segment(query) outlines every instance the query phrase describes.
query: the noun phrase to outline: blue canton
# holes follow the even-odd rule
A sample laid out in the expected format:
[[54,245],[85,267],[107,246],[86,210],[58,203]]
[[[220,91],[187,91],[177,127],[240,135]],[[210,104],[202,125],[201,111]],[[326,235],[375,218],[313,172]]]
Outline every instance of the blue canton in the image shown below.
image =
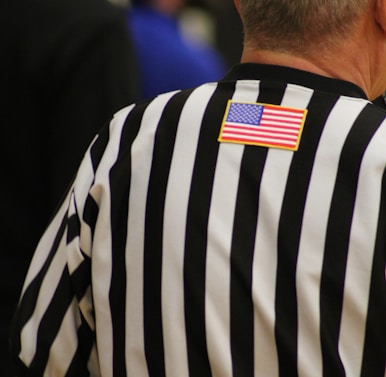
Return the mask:
[[229,122],[246,124],[251,125],[259,125],[260,123],[264,108],[264,106],[255,104],[237,103],[231,103],[226,121]]

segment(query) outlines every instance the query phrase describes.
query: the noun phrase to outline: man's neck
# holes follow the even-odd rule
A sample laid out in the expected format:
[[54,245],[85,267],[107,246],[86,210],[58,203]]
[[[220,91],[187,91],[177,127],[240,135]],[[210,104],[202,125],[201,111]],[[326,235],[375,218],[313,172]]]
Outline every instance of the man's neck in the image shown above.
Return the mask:
[[253,63],[268,64],[288,67],[302,70],[330,78],[334,78],[346,81],[351,82],[362,88],[368,97],[370,93],[367,89],[368,87],[365,79],[365,75],[362,74],[355,60],[350,60],[349,65],[346,57],[339,56],[330,57],[322,53],[318,56],[303,57],[288,53],[284,53],[275,51],[261,50],[250,50],[245,47],[241,60],[242,63]]
[[290,54],[273,51],[265,50],[259,50],[249,51],[246,49],[243,53],[241,60],[242,63],[254,63],[275,65],[288,67],[302,70],[317,74],[328,77],[335,77],[327,71],[322,68],[318,65],[313,63],[310,59],[300,57]]

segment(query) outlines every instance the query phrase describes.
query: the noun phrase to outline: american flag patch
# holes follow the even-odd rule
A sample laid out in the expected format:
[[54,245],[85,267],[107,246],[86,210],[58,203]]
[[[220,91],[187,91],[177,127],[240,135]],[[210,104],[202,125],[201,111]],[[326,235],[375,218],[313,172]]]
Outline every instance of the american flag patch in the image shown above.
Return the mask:
[[231,100],[228,104],[221,129],[218,141],[224,142],[253,145],[286,149],[295,151],[298,149],[303,127],[307,113],[307,109],[300,109],[290,108],[268,104],[235,102]]

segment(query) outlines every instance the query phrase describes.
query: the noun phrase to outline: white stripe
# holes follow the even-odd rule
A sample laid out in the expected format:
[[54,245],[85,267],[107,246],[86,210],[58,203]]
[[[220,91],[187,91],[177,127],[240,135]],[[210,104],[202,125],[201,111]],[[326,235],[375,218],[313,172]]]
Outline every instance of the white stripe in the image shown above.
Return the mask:
[[[122,110],[115,116],[110,125],[110,139],[98,168],[95,178],[95,182],[92,189],[93,194],[99,205],[98,220],[96,224],[92,254],[92,282],[95,308],[96,328],[96,332],[101,372],[104,377],[112,377],[112,352],[113,348],[112,325],[109,298],[109,293],[112,267],[111,250],[111,240],[110,217],[111,209],[110,207],[111,199],[109,183],[109,174],[111,167],[115,162],[119,151],[119,145],[123,124],[127,114],[133,107]],[[83,192],[83,188],[79,187],[79,191]]]
[[[208,223],[208,236],[206,271],[206,323],[208,351],[213,376],[222,377],[232,377],[232,363],[230,343],[230,255],[235,205],[237,193],[239,171],[244,147],[226,144],[220,144],[213,189],[211,205]],[[258,85],[250,86],[248,91],[244,91],[243,84],[237,83],[233,99],[240,101],[252,101],[256,99],[258,92]]]
[[148,376],[144,345],[143,280],[143,272],[144,236],[147,190],[152,162],[155,131],[158,124],[159,117],[168,101],[174,93],[170,93],[157,97],[148,107],[144,113],[140,130],[132,146],[132,167],[131,186],[129,200],[128,231],[126,247],[126,261],[127,279],[126,302],[126,367],[128,376],[144,377]]
[[363,157],[359,178],[356,201],[352,225],[346,273],[343,307],[340,334],[339,349],[342,361],[345,367],[347,376],[360,376],[365,330],[374,250],[381,196],[382,179],[385,167],[386,129],[386,122],[382,125],[370,143]]
[[336,104],[329,117],[320,140],[312,172],[305,208],[299,248],[296,281],[298,304],[298,361],[299,377],[318,376],[322,377],[322,364],[320,340],[320,283],[328,218],[335,182],[341,150],[353,123],[364,106],[364,102],[353,101],[349,102],[343,99]]
[[97,350],[97,346],[94,342],[94,344],[91,350],[89,359],[87,365],[90,375],[90,377],[101,377],[100,370],[98,355]]
[[274,149],[269,149],[260,189],[258,220],[253,265],[253,299],[255,311],[254,329],[255,339],[255,376],[278,376],[278,369],[276,345],[274,332],[275,312],[275,297],[277,258],[276,254],[278,229],[282,200],[289,168],[292,158],[292,152]]
[[[260,190],[258,220],[255,244],[255,251],[253,267],[253,298],[255,309],[255,376],[277,376],[279,372],[274,328],[275,324],[275,303],[277,260],[277,240],[282,202],[286,186],[288,173],[294,152],[285,151],[271,148],[268,153],[261,184]],[[282,106],[306,107],[313,91],[300,92],[289,84],[282,101]]]
[[201,122],[206,105],[216,87],[202,86],[195,90],[188,99],[181,114],[179,125],[176,136],[174,151],[170,171],[165,201],[162,276],[162,310],[166,375],[172,377],[189,376],[186,341],[184,307],[184,279],[183,275],[184,265],[185,233],[188,203],[189,202],[190,186],[195,159],[196,151],[200,130]]
[[206,322],[208,351],[212,372],[215,376],[224,377],[231,376],[232,367],[230,347],[230,255],[234,213],[239,171],[237,167],[241,162],[244,146],[239,146],[231,148],[226,144],[221,144],[219,152],[214,183],[211,207],[208,225],[208,235],[206,274]]

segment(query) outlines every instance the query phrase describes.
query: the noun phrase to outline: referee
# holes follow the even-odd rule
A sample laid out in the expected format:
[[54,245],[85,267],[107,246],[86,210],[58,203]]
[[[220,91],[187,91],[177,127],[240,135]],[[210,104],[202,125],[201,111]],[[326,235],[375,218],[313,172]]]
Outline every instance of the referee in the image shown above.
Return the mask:
[[90,147],[80,167],[75,182],[41,240],[29,270],[14,322],[12,346],[16,376],[191,377],[342,377],[383,377],[385,373],[386,311],[385,302],[386,198],[386,111],[369,102],[386,90],[386,0],[329,0],[289,1],[235,0],[244,25],[245,42],[241,63],[233,68],[223,80],[192,89],[163,94],[150,101],[135,104],[119,111]]

